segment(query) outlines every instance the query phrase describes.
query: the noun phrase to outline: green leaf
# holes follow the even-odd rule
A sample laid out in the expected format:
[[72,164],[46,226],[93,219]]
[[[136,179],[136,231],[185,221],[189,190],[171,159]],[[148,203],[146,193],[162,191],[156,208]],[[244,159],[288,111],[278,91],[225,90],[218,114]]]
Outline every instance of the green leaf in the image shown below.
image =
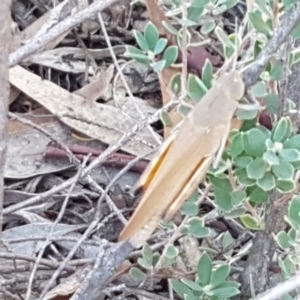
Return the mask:
[[192,5],[188,10],[188,17],[187,15],[188,20],[195,21],[193,22],[198,22],[201,18],[204,12],[204,8],[202,7],[194,7],[196,6],[192,7]]
[[202,7],[204,8],[209,2],[210,4],[210,0],[200,0],[202,1],[196,0],[192,0],[191,5],[189,6],[194,7]]
[[186,116],[190,113],[191,109],[191,107],[181,103],[181,104],[178,105],[177,110],[179,113],[180,114],[185,117]]
[[277,114],[279,109],[279,96],[276,94],[268,94],[265,96],[266,106],[267,104],[267,109],[270,113],[275,114]]
[[288,249],[289,248],[293,245],[293,241],[289,235],[284,231],[282,231],[278,233],[276,237],[277,242],[280,248],[284,249]]
[[292,149],[294,148],[300,151],[300,134],[296,134],[298,135],[293,136],[285,142],[284,141],[283,148],[288,149]]
[[173,289],[180,297],[184,299],[184,295],[194,296],[194,295],[191,289],[189,289],[186,285],[175,279],[171,279],[169,280]]
[[242,153],[244,149],[243,148],[243,133],[237,133],[233,138],[231,144],[231,155],[233,159],[235,159]]
[[161,60],[159,61],[158,61],[152,64],[152,67],[155,72],[160,72],[165,68],[166,62],[165,60]]
[[300,23],[296,25],[293,29],[291,33],[291,35],[294,39],[298,39],[300,36]]
[[256,83],[251,89],[252,94],[256,97],[264,97],[266,96],[268,92],[267,93],[267,88],[265,83],[264,81],[260,81]]
[[230,266],[226,264],[226,265],[221,266],[214,271],[213,272],[212,274],[210,283],[212,287],[213,288],[218,285],[224,282],[228,276],[230,272]]
[[262,178],[258,180],[257,179],[257,183],[258,187],[259,187],[265,191],[269,191],[275,188],[276,184],[275,179],[272,173],[270,172],[266,172]]
[[234,207],[236,207],[240,205],[246,198],[246,193],[243,191],[236,190],[238,191],[233,191],[231,194],[231,202]]
[[272,33],[272,31],[268,23],[264,19],[263,21],[262,14],[257,10],[255,11],[253,11],[248,14],[250,22],[257,31],[266,35],[266,36],[270,36]]
[[295,187],[295,182],[292,180],[277,180],[276,184],[276,188],[282,193],[289,193],[295,190],[296,186]]
[[146,55],[142,54],[143,55],[134,54],[130,54],[130,57],[136,61],[144,65],[149,66],[151,62],[151,61]]
[[[184,298],[184,300],[198,300],[199,299],[198,295],[197,297],[195,296],[185,295]],[[288,299],[281,299],[284,300],[290,300]],[[199,291],[198,294],[200,293]]]
[[244,120],[240,129],[241,132],[246,132],[253,128],[254,128],[258,125],[256,125],[257,121],[255,117],[254,119],[250,120]]
[[128,56],[135,55],[142,55],[146,56],[145,55],[141,50],[136,47],[132,46],[128,45],[130,46],[126,46],[126,50],[125,54],[130,55]]
[[266,0],[257,0],[256,3],[258,6],[259,11],[263,14],[269,17],[270,18],[274,17],[273,16],[272,10],[270,4],[269,6],[269,1],[267,4]]
[[206,87],[199,77],[195,76],[196,75],[189,74],[188,79],[188,84],[187,82],[188,87],[188,91],[189,95],[193,100],[198,101],[205,95],[208,89]]
[[229,298],[234,296],[240,294],[240,292],[238,288],[234,287],[222,287],[212,290],[211,292],[213,296],[218,298],[219,299],[229,299]]
[[[172,76],[170,83],[170,88],[172,92],[176,95],[179,95],[181,90],[181,73],[176,73],[176,74]],[[165,66],[167,67],[167,63],[168,65],[167,61]]]
[[242,168],[246,168],[248,164],[252,161],[253,161],[253,158],[251,156],[247,156],[244,155],[240,156],[235,159],[234,158],[234,163],[236,167]]
[[290,55],[290,67],[291,67],[295,64],[299,62],[300,62],[300,49],[296,49],[292,51]]
[[297,230],[293,228],[292,228],[288,231],[288,235],[295,241],[297,238]]
[[235,47],[235,46],[228,37],[226,33],[218,26],[216,26],[215,31],[215,33],[222,44],[224,48],[225,47],[226,47],[234,49]]
[[255,218],[248,214],[246,214],[242,216],[241,219],[242,222],[245,227],[252,230],[260,230],[262,229],[260,224],[259,224]]
[[169,258],[176,258],[178,256],[179,252],[178,248],[172,245],[171,245],[167,248],[166,252],[166,256]]
[[163,260],[161,266],[162,269],[171,267],[174,263],[175,262],[175,258],[170,258],[166,256],[163,258]]
[[165,67],[169,67],[171,65],[176,62],[178,55],[178,47],[176,46],[169,46],[164,52],[163,57],[162,59],[166,61],[165,66]]
[[172,25],[168,22],[164,21],[162,21],[162,23],[166,30],[170,33],[174,35],[177,35],[178,34],[178,30]]
[[282,69],[282,65],[281,61],[278,60],[272,65],[271,70],[269,76],[270,76],[270,80],[273,81],[277,81],[281,79]]
[[145,28],[144,32],[144,36],[147,42],[150,51],[154,52],[154,50],[159,38],[159,34],[158,30],[155,25],[151,22],[148,22],[148,23]]
[[292,132],[292,125],[289,117],[282,117],[273,129],[272,131],[271,138],[273,142],[279,142],[283,143],[288,139]]
[[275,165],[272,166],[272,171],[278,179],[289,179],[293,178],[294,174],[294,167],[289,163],[285,161],[281,160],[280,159],[279,164]]
[[263,154],[263,158],[268,164],[273,165],[279,164],[279,159],[276,154],[274,150],[268,150]]
[[247,154],[258,157],[262,156],[262,155],[266,149],[266,145],[265,143],[266,139],[265,135],[260,129],[256,128],[252,128],[244,134],[243,139],[244,150],[245,150]]
[[156,55],[157,55],[163,52],[167,44],[167,39],[163,38],[160,38],[157,42],[155,46],[154,53]]
[[248,178],[248,176],[247,172],[245,168],[241,168],[243,169],[239,169],[235,170],[235,174],[237,177],[239,183],[247,186],[253,186],[251,185],[255,184],[256,180]]
[[300,160],[300,152],[298,150],[294,149],[282,149],[279,154],[279,157],[284,160],[288,162],[295,162]]
[[137,261],[140,266],[147,270],[152,270],[153,268],[153,266],[149,264],[149,263],[142,258],[138,258]]
[[189,202],[197,204],[198,199],[199,195],[198,190],[196,189],[187,200],[187,202]]
[[213,77],[213,67],[209,59],[207,59],[206,58],[205,63],[202,69],[202,75],[201,77],[204,84],[208,89],[210,89],[212,85],[211,84]]
[[210,281],[212,270],[212,262],[209,256],[205,251],[201,256],[200,260],[199,260],[197,269],[198,277],[198,282],[204,287],[210,283]]
[[145,52],[148,52],[149,50],[149,48],[146,40],[143,34],[140,32],[136,30],[133,30],[134,35],[137,42],[137,43],[141,49]]
[[252,179],[259,179],[263,177],[266,172],[267,168],[267,166],[265,162],[262,158],[257,158],[252,161],[252,162],[248,164],[246,170],[249,178]]
[[183,283],[194,291],[201,292],[203,291],[203,288],[197,283],[186,278],[182,278],[181,280]]
[[213,31],[215,29],[216,25],[216,23],[214,19],[210,19],[206,21],[202,26],[200,30],[200,31],[202,35],[206,35]]
[[135,267],[132,267],[129,272],[129,275],[137,282],[141,282],[145,280],[146,278],[146,274],[144,273],[139,269]]
[[173,125],[173,123],[169,113],[167,111],[163,110],[161,110],[160,113],[160,119],[162,122],[165,128],[166,127],[172,127]]
[[268,193],[259,187],[257,186],[252,186],[247,188],[246,187],[246,191],[248,195],[250,201],[254,203],[266,203],[268,199]]
[[258,114],[259,110],[254,110],[254,109],[249,110],[243,109],[237,109],[236,114],[237,117],[242,120],[253,120],[251,119],[256,118],[257,114]]
[[299,228],[300,226],[300,197],[298,196],[293,196],[289,204],[288,212],[288,216],[293,220],[299,224]]
[[195,236],[193,237],[201,238],[205,237],[209,235],[209,229],[205,227],[204,226],[204,220],[198,217],[192,217],[194,218],[190,218],[186,224],[185,227],[190,235]]
[[210,180],[214,187],[214,192],[215,200],[219,207],[225,211],[229,211],[233,208],[231,202],[231,197],[232,187],[228,178],[227,177],[215,176],[208,176]]
[[147,243],[145,244],[144,245],[142,249],[142,255],[144,260],[150,265],[154,264],[153,263],[153,252],[149,245]]
[[228,178],[224,176],[209,176],[209,178],[214,187],[214,188],[218,188],[224,190],[226,190],[230,192],[232,191],[232,187],[230,182]]
[[194,216],[198,215],[199,211],[199,208],[197,204],[195,203],[189,202],[185,202],[182,206],[180,210],[181,213],[188,216]]

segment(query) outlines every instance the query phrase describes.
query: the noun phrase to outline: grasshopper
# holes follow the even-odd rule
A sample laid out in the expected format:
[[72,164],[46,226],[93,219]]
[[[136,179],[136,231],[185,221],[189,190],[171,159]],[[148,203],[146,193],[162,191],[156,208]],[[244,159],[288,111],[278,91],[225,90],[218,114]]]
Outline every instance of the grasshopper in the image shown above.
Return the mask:
[[238,102],[244,95],[245,89],[243,81],[238,71],[233,70],[220,75],[213,86],[196,105],[182,122],[179,128],[166,139],[157,155],[148,166],[135,187],[144,191],[141,201],[125,227],[120,234],[119,241],[129,240],[134,247],[138,248],[145,243],[154,231],[162,218],[168,222],[184,202],[204,179],[208,170],[221,158],[231,127],[231,122],[238,106]]

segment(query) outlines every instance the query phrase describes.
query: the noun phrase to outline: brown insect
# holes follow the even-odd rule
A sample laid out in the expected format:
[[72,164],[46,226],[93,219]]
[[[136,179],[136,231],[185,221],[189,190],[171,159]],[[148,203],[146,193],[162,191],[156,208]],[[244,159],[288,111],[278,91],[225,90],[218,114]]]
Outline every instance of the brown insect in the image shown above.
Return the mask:
[[212,164],[220,159],[230,131],[232,118],[238,106],[238,102],[244,95],[244,84],[237,70],[221,74],[213,86],[197,104],[184,120],[178,130],[167,138],[157,156],[150,164],[138,182],[137,187],[145,191],[138,206],[127,224],[120,234],[119,240],[123,241],[129,239],[134,247],[139,247],[146,242],[158,225],[161,218],[168,222],[205,177]]

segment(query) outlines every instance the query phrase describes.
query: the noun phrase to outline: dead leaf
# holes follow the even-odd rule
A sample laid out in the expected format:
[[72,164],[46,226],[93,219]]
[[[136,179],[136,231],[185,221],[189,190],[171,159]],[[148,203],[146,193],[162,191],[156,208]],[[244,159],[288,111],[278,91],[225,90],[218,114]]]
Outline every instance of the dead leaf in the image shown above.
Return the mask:
[[[16,66],[9,70],[10,83],[19,89],[28,96],[35,100],[52,113],[57,116],[66,124],[76,130],[88,136],[99,140],[109,145],[117,143],[122,136],[131,131],[135,124],[133,120],[129,118],[117,108],[111,106],[98,103],[93,103],[80,96],[70,93],[62,88],[49,81],[43,79],[38,76],[27,71],[20,66]],[[151,151],[157,144],[152,134],[144,127],[130,142],[123,146],[123,150],[134,155],[144,155]]]
[[101,94],[105,92],[114,74],[114,66],[112,63],[105,71],[97,76],[97,78],[87,85],[76,91],[74,93],[87,99],[92,102],[95,102],[101,95]]

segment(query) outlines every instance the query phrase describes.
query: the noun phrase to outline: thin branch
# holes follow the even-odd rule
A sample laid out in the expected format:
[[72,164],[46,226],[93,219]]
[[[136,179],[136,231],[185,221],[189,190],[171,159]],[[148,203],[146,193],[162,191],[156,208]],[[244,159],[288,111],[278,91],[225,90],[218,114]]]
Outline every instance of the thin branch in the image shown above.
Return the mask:
[[12,67],[18,64],[23,60],[33,54],[53,40],[62,34],[83,22],[95,16],[96,14],[112,4],[118,0],[97,0],[89,6],[83,10],[76,13],[70,16],[56,25],[51,28],[46,34],[36,36],[27,44],[21,47],[9,55],[9,66]]
[[8,65],[9,46],[11,39],[11,0],[2,0],[0,7],[0,49],[0,241],[1,237],[3,220],[2,216],[4,197],[4,175],[6,154],[7,144],[7,116],[9,97]]
[[274,32],[272,38],[268,41],[266,45],[262,50],[255,61],[244,74],[243,78],[246,88],[248,88],[256,83],[260,76],[260,75],[266,66],[270,59],[276,52],[279,48],[286,40],[288,36],[300,20],[300,1],[297,1],[291,9],[283,16],[281,24]]

